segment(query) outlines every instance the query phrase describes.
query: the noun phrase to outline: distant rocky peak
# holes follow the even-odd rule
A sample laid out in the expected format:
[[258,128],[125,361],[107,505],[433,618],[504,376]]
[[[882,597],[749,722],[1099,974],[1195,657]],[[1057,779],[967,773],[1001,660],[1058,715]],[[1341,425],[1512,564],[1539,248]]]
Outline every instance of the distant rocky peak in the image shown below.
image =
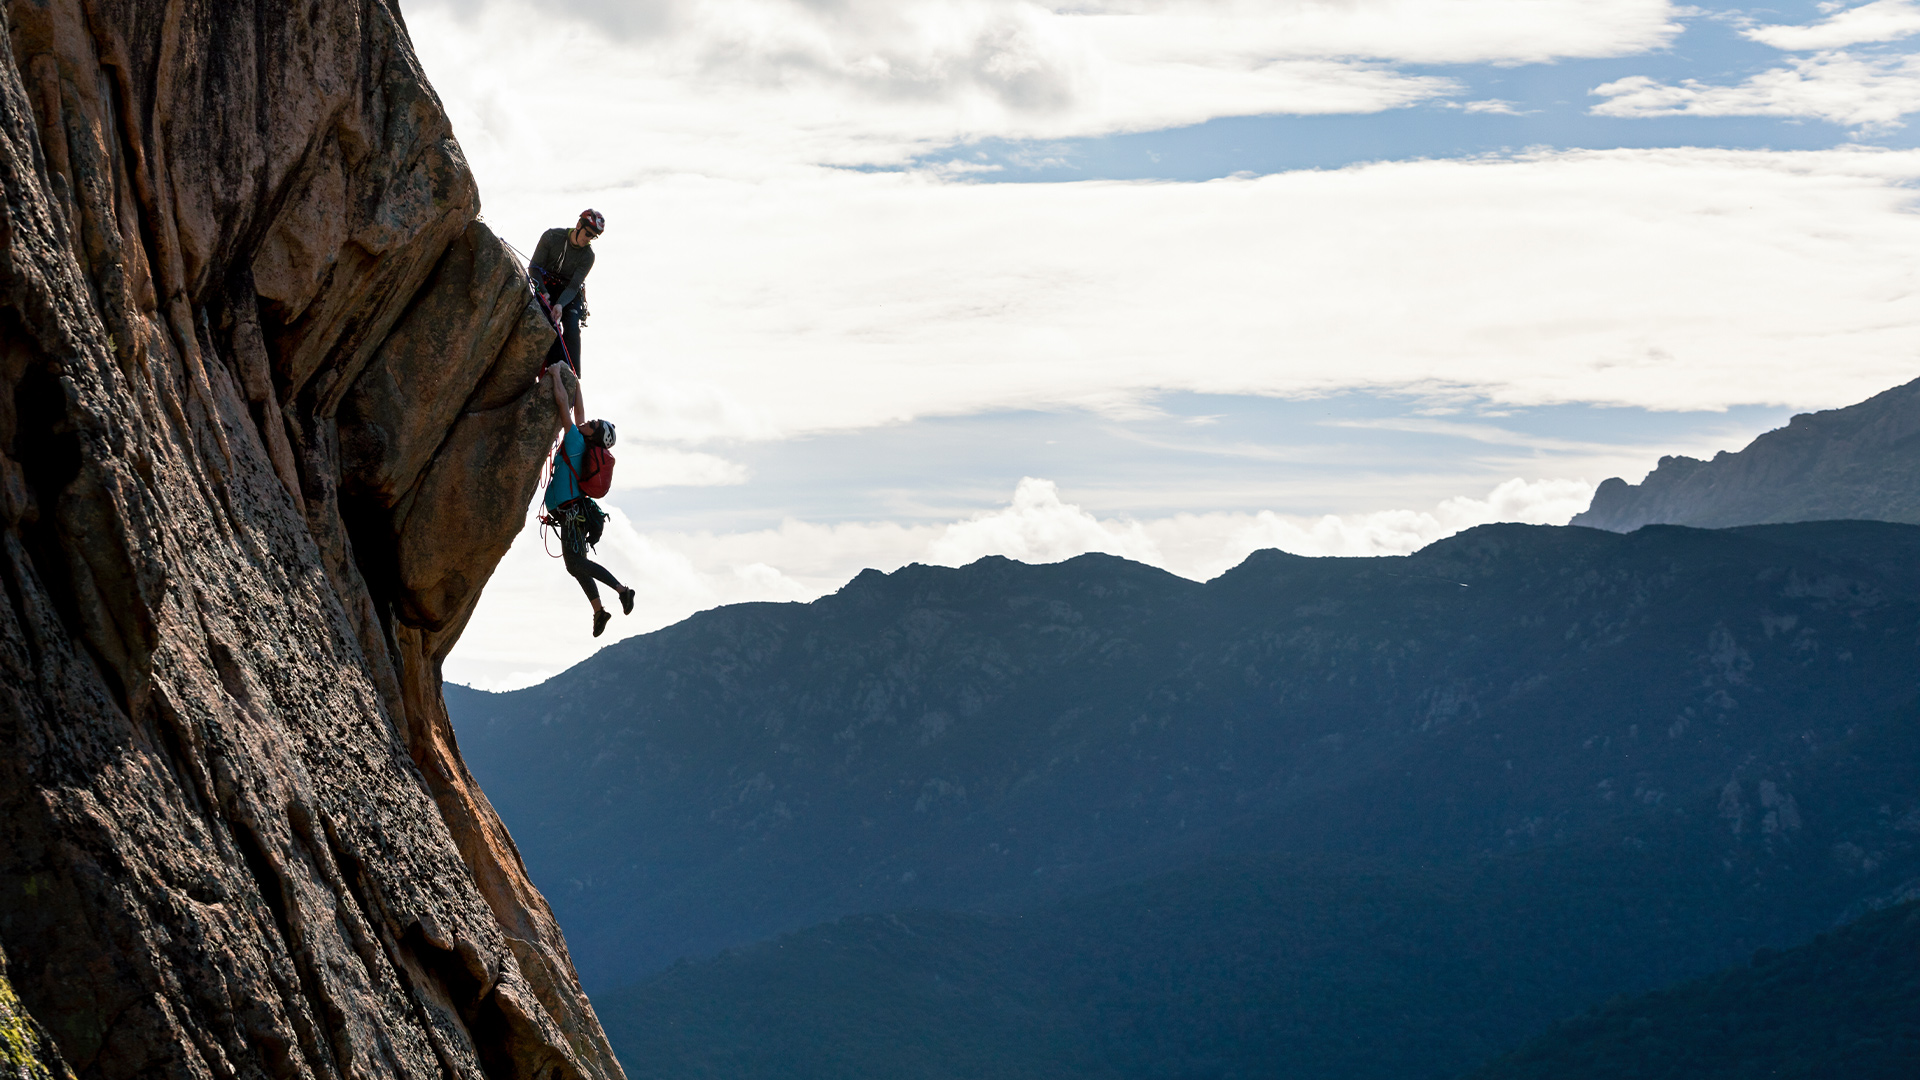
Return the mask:
[[1662,456],[1656,469],[1636,486],[1616,477],[1599,484],[1588,510],[1574,517],[1570,524],[1625,532],[1650,524],[1675,524],[1714,528],[1818,520],[1871,520],[1920,524],[1920,382],[1919,378],[1850,407],[1794,416],[1786,427],[1763,434],[1740,452],[1718,452],[1710,462],[1683,456]]

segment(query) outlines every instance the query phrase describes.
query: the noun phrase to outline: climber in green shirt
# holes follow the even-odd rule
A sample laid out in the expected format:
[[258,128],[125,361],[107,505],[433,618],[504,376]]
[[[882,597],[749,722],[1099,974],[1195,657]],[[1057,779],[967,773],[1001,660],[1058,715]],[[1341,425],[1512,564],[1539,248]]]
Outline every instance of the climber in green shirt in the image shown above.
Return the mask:
[[583,211],[572,229],[552,228],[543,233],[530,259],[529,274],[544,310],[559,332],[545,359],[546,367],[566,361],[577,375],[581,372],[580,328],[589,314],[584,291],[584,282],[596,259],[591,244],[604,230],[605,218],[597,211],[590,208]]

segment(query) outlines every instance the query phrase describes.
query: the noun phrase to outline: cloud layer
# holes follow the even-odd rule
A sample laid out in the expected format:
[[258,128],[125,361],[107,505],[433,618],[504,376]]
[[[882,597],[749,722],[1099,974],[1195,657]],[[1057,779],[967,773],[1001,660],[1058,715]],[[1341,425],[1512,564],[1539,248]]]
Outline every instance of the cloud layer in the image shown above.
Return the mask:
[[[1873,0],[1861,6],[1834,11],[1827,19],[1808,25],[1768,25],[1751,27],[1742,32],[1747,38],[1787,51],[1833,50],[1860,44],[1890,42],[1920,34],[1920,4],[1912,0]],[[1838,8],[1838,4],[1821,4],[1823,9]]]
[[1920,33],[1920,4],[1913,0],[1876,0],[1850,9],[1836,2],[1819,5],[1829,16],[1813,24],[1750,25],[1740,32],[1745,38],[1789,52],[1813,52],[1729,85],[1691,79],[1670,83],[1639,74],[1598,85],[1591,93],[1606,99],[1591,110],[1596,115],[1629,118],[1754,116],[1817,119],[1875,134],[1900,127],[1904,116],[1920,110],[1920,57],[1882,51],[1847,51],[1850,46],[1883,45]]
[[[1349,388],[1474,393],[1505,403],[1597,402],[1667,409],[1716,409],[1743,402],[1825,407],[1849,403],[1910,378],[1920,346],[1920,295],[1912,287],[1912,252],[1920,249],[1920,217],[1909,212],[1920,153],[1848,150],[1800,154],[1675,150],[1548,153],[1504,159],[1406,162],[1197,184],[952,184],[910,175],[832,172],[776,185],[689,179],[594,195],[611,222],[594,278],[592,405],[623,420],[623,438],[680,441],[780,438],[1008,407],[1127,409],[1159,390],[1298,396]],[[509,236],[532,237],[547,223],[517,207],[490,216]]]
[[[1048,6],[999,0],[724,0],[556,10],[492,0],[474,5],[410,4],[407,18],[481,180],[490,222],[519,245],[591,203],[611,217],[593,287],[594,405],[658,448],[646,483],[717,483],[739,478],[724,458],[674,459],[665,450],[714,440],[775,439],[997,408],[1126,407],[1164,389],[1296,396],[1346,388],[1468,392],[1517,403],[1589,401],[1696,410],[1744,402],[1839,405],[1900,381],[1920,344],[1920,302],[1907,283],[1920,220],[1905,211],[1920,155],[1679,150],[1534,153],[1479,160],[1401,162],[1201,184],[970,184],[967,158],[913,173],[867,173],[818,164],[903,160],[964,135],[1100,131],[1270,110],[1385,109],[1451,91],[1392,65],[1414,61],[1517,63],[1557,57],[1635,54],[1673,41],[1680,10],[1660,0],[1366,0],[1254,4],[1200,0]],[[1905,57],[1851,59],[1822,53],[1731,88],[1633,78],[1606,83],[1600,111],[1627,116],[1767,111],[1865,124],[1894,122],[1920,92],[1920,76]],[[1883,3],[1840,12],[1823,24],[1828,34],[1893,34],[1907,8]]]
[[1854,128],[1883,129],[1900,126],[1902,117],[1920,109],[1920,56],[1859,56],[1839,51],[1793,59],[1788,66],[1764,71],[1736,85],[1710,85],[1693,79],[1670,85],[1642,76],[1634,76],[1599,85],[1592,93],[1606,99],[1592,109],[1596,115],[1633,118],[1669,116],[1761,116],[1814,118]]
[[[408,23],[466,141],[495,140],[503,159],[489,176],[516,186],[606,185],[681,170],[736,177],[765,176],[785,165],[901,163],[938,146],[979,138],[1058,138],[1189,125],[1225,115],[1374,113],[1458,94],[1456,79],[1401,71],[1402,64],[1513,64],[1633,54],[1667,45],[1681,30],[1668,0],[1162,0],[1053,6],[1014,0],[691,0],[646,4],[536,5],[526,0],[408,4]],[[557,166],[568,181],[542,173]]]

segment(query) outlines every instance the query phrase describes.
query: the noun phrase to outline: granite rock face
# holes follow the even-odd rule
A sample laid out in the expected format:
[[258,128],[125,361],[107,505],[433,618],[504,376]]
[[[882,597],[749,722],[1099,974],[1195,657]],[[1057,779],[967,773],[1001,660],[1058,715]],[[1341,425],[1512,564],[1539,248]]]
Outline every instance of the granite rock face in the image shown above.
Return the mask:
[[482,223],[474,180],[389,0],[298,7],[245,0],[6,0],[0,99],[0,582],[0,933],[16,998],[81,1078],[621,1077],[546,904],[527,879],[514,845],[460,759],[441,699],[439,669],[532,499],[559,418],[536,376],[545,345],[520,269]]
[[1920,525],[1920,379],[1850,407],[1794,416],[1787,427],[1768,432],[1737,453],[1720,452],[1710,462],[1684,456],[1667,456],[1638,486],[1613,477],[1599,485],[1588,510],[1574,517],[1570,524],[1626,532],[1648,524],[1675,524],[1709,528],[1824,520],[1876,520]]

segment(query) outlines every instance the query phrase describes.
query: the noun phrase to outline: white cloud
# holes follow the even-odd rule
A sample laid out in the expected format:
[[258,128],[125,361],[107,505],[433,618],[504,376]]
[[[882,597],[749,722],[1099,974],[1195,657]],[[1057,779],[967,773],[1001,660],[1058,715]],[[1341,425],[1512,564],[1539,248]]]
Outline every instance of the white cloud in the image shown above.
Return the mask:
[[[1847,404],[1911,378],[1920,348],[1920,295],[1910,285],[1920,217],[1909,211],[1920,152],[1859,150],[1781,153],[1681,149],[1551,153],[1505,159],[1402,162],[1205,183],[961,184],[912,175],[825,171],[764,184],[685,177],[578,197],[610,215],[595,274],[589,407],[658,443],[777,438],[1003,408],[1087,407],[1119,412],[1164,389],[1297,396],[1347,388],[1481,394],[1508,405],[1584,401],[1668,409],[1715,409],[1742,403],[1824,407]],[[527,242],[549,223],[535,203],[492,208],[494,225]]]
[[620,446],[614,473],[614,487],[620,491],[673,486],[725,486],[745,483],[749,476],[744,465],[709,454],[653,445]]
[[1188,125],[1223,116],[1378,112],[1454,95],[1462,89],[1454,79],[1402,72],[1398,64],[1524,63],[1639,53],[1668,43],[1681,29],[1669,0],[1266,0],[1258,3],[1204,0],[1055,7],[1017,0],[709,0],[657,4],[537,5],[525,0],[452,3],[423,0],[406,10],[417,47],[453,112],[463,143],[493,191],[615,185],[639,177],[687,172],[761,178],[795,165],[897,163],[957,141],[981,138],[1053,138]]
[[1331,4],[1318,0],[1249,0],[1152,2],[1098,4],[1096,18],[1069,17],[1109,54],[1124,57],[1180,57],[1216,62],[1218,57],[1356,57],[1419,64],[1512,64],[1631,55],[1664,46],[1680,33],[1679,10],[1665,0],[1602,0],[1582,4],[1553,0],[1365,0]]
[[1162,562],[1160,551],[1137,522],[1102,522],[1079,507],[1062,502],[1054,482],[1028,477],[1018,483],[1011,506],[949,526],[927,548],[927,561],[943,565],[963,565],[993,553],[1022,561],[1042,563],[1055,562],[1088,552],[1103,552],[1157,565]]
[[[588,412],[611,416],[625,429],[656,443],[700,441],[719,433],[742,439],[766,439],[780,436],[763,413],[731,389],[711,380],[687,378],[674,362],[680,359],[694,361],[702,351],[698,341],[671,341],[678,355],[654,353],[655,340],[637,341],[630,336],[637,321],[652,325],[660,313],[646,297],[626,300],[616,306],[604,300],[635,284],[651,284],[641,275],[649,271],[671,274],[673,268],[655,261],[648,267],[619,266],[611,258],[593,280],[596,297],[611,313],[583,332],[587,349],[612,353],[604,367],[597,363],[587,381]],[[609,244],[602,240],[598,246],[623,254],[618,236]],[[634,379],[634,362],[645,365],[645,379]],[[646,229],[648,225],[630,218],[621,225]],[[702,297],[708,301],[736,302],[738,297]],[[514,230],[508,225],[508,235],[520,235],[533,225]],[[604,338],[598,326],[612,324]]]
[[1489,444],[1526,448],[1535,451],[1602,453],[1618,449],[1614,444],[1571,441],[1550,436],[1534,435],[1487,423],[1475,423],[1427,418],[1404,417],[1366,420],[1327,421],[1321,426],[1361,429],[1383,430],[1448,436]]
[[1874,0],[1861,6],[1837,11],[1824,20],[1810,25],[1771,25],[1751,27],[1743,31],[1744,36],[1779,49],[1793,51],[1832,50],[1858,44],[1894,41],[1920,33],[1920,3],[1915,0]]
[[[728,534],[642,534],[616,509],[596,558],[640,594],[633,618],[616,617],[615,636],[656,629],[716,605],[749,601],[805,601],[830,593],[866,566],[891,571],[912,562],[959,566],[993,554],[1030,562],[1055,562],[1089,552],[1117,554],[1200,581],[1216,576],[1258,549],[1275,547],[1301,555],[1365,556],[1406,554],[1463,529],[1498,520],[1560,525],[1589,504],[1593,486],[1581,480],[1504,481],[1485,498],[1453,497],[1432,508],[1299,518],[1270,512],[1181,514],[1155,519],[1101,518],[1062,498],[1053,482],[1029,477],[1021,480],[1008,506],[944,525],[881,522],[823,525],[789,520],[777,529]],[[533,684],[582,659],[610,640],[589,637],[589,608],[573,581],[542,551],[540,534],[529,528],[503,561],[444,673],[452,681],[498,690]]]
[[1593,114],[1620,117],[1695,116],[1763,116],[1811,118],[1874,131],[1898,127],[1903,116],[1920,110],[1920,56],[1859,56],[1841,52],[1827,52],[1792,60],[1790,66],[1761,72],[1736,85],[1712,85],[1690,79],[1671,85],[1638,75],[1597,86],[1592,94],[1608,99],[1592,108]]
[[1499,520],[1561,525],[1590,504],[1593,486],[1581,480],[1505,481],[1484,499],[1454,497],[1428,511],[1396,510],[1310,517],[1282,515],[1270,511],[1181,514],[1151,520],[1102,519],[1062,499],[1052,481],[1022,478],[1010,506],[948,526],[927,547],[924,562],[959,566],[992,554],[1030,562],[1054,562],[1089,552],[1103,552],[1154,565],[1196,580],[1208,580],[1242,561],[1255,550],[1274,548],[1308,556],[1358,556],[1403,555],[1466,528]]
[[[861,77],[952,68],[954,58],[977,58],[983,66],[1020,67],[1004,53],[1022,54],[1013,40],[1028,38],[1058,49],[1064,41],[1124,42],[1126,52],[1208,59],[1221,55],[1276,56],[1353,56],[1424,63],[1527,62],[1626,55],[1664,45],[1681,31],[1677,19],[1689,10],[1664,0],[1273,0],[1115,0],[1061,4],[1000,0],[688,0],[582,0],[544,16],[589,24],[602,41],[648,44],[678,43],[714,67],[752,67],[756,72],[851,68]],[[467,18],[499,5],[499,0],[446,0],[409,6],[420,11],[449,9]]]
[[1462,496],[1448,499],[1428,511],[1394,510],[1358,514],[1293,517],[1270,512],[1185,514],[1149,523],[1144,528],[1161,555],[1157,564],[1186,576],[1204,580],[1231,568],[1256,549],[1275,548],[1307,556],[1372,556],[1408,554],[1435,541],[1474,526],[1499,521],[1562,525],[1590,504],[1593,487],[1583,480],[1526,481],[1516,478],[1498,485],[1485,500]]

